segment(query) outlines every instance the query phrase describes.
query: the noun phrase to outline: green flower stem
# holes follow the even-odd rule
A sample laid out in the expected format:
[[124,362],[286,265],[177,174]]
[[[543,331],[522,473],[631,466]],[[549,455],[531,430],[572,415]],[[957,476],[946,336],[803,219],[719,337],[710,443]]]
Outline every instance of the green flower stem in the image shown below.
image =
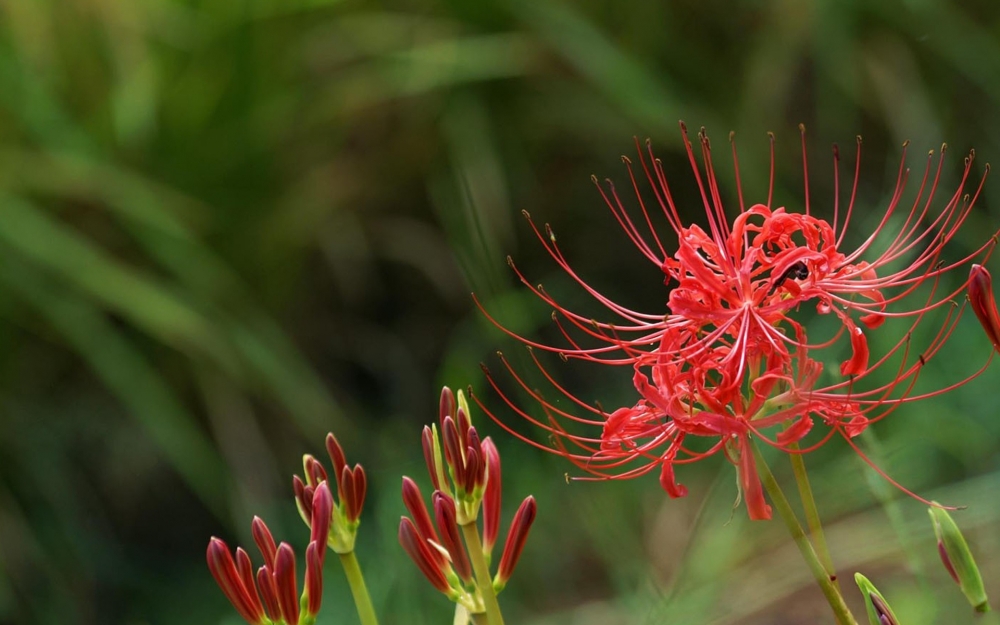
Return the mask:
[[474,625],[489,625],[489,621],[488,617],[484,611],[480,613],[475,613],[471,614],[471,618]]
[[980,625],[1000,625],[1000,612],[994,610],[984,614],[976,613],[977,621]]
[[828,575],[783,492],[774,477],[755,443],[751,440],[751,446],[756,461],[758,472],[764,487],[767,491],[818,584],[831,607],[839,625],[857,625],[857,622],[847,606],[838,588]]
[[353,550],[345,554],[338,554],[347,577],[359,617],[362,625],[378,625],[378,621],[357,559]]
[[791,446],[793,453],[789,454],[795,478],[798,488],[811,538],[815,544],[816,550],[827,574],[839,591],[840,587],[836,572],[823,530],[818,511],[802,455],[794,452],[798,447],[796,443]]
[[480,539],[476,522],[473,521],[464,525],[460,525],[475,574],[477,585],[482,596],[488,625],[503,625],[504,621],[500,610],[489,569],[484,556],[483,547]]

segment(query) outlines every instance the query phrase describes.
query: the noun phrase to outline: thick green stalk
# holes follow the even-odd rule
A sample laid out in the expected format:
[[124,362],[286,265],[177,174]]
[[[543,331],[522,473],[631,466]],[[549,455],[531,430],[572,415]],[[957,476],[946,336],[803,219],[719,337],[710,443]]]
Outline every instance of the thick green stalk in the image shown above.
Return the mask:
[[471,618],[474,625],[489,625],[489,619],[486,613],[472,613]]
[[352,551],[345,554],[338,554],[346,574],[359,617],[362,625],[378,625],[378,621],[355,553]]
[[791,445],[793,452],[789,454],[794,474],[803,506],[808,527],[817,552],[827,574],[839,591],[840,587],[830,552],[828,547],[802,454],[796,453],[797,445]]
[[751,440],[751,445],[756,462],[759,476],[799,550],[832,609],[839,625],[858,625],[846,604],[838,588],[830,578],[803,529],[783,492],[774,477],[756,445]]
[[469,523],[459,526],[461,527],[480,593],[483,599],[488,625],[503,625],[504,621],[500,610],[489,569],[484,556],[483,548],[475,520]]

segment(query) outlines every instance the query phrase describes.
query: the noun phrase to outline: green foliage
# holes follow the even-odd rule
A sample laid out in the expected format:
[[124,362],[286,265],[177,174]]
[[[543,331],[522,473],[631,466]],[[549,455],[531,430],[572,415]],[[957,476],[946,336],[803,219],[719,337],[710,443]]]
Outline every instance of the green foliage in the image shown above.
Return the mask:
[[[617,155],[632,152],[631,136],[652,136],[689,218],[702,209],[680,151],[675,121],[707,126],[719,145],[736,129],[747,197],[766,192],[766,130],[778,133],[778,203],[802,202],[797,122],[809,127],[812,201],[820,212],[833,205],[828,144],[865,136],[859,227],[888,200],[900,142],[911,138],[917,155],[947,139],[957,156],[972,146],[987,160],[1000,155],[1000,16],[991,3],[851,2],[656,3],[484,1],[385,3],[323,0],[4,0],[0,13],[0,623],[235,623],[203,562],[209,534],[248,545],[251,514],[266,516],[279,538],[305,544],[288,483],[304,452],[318,453],[329,429],[371,473],[373,495],[357,550],[384,623],[440,623],[449,618],[449,604],[428,589],[394,543],[402,472],[424,479],[418,431],[435,416],[439,385],[473,385],[487,403],[506,414],[486,388],[477,365],[503,347],[512,361],[530,361],[476,312],[468,295],[473,290],[504,320],[528,333],[550,332],[548,313],[512,281],[503,258],[511,253],[532,280],[579,298],[523,226],[521,209],[552,225],[582,273],[632,307],[663,310],[662,276],[645,265],[613,224],[588,180],[591,173],[626,180]],[[626,484],[564,483],[568,465],[518,443],[480,418],[505,455],[505,487],[538,498],[539,517],[516,575],[501,598],[510,623],[766,623],[778,612],[805,624],[829,617],[777,524],[751,525],[729,510],[736,492],[731,468],[720,459],[679,474],[693,493],[684,501],[668,501],[653,478]],[[996,368],[941,402],[904,408],[878,426],[877,460],[895,479],[926,496],[971,507],[964,526],[996,594],[999,510],[983,493],[997,492],[998,421],[990,385]],[[808,457],[835,559],[846,570],[875,571],[903,622],[916,625],[964,611],[935,562],[933,538],[903,519],[924,520],[917,503],[868,491],[864,467],[842,443]],[[588,399],[624,404],[629,391],[603,372],[565,368],[556,359],[552,369]],[[956,257],[997,229],[1000,185],[991,184],[956,248]],[[990,348],[969,316],[945,351],[960,364],[983,361]],[[354,623],[345,581],[329,566],[322,623]],[[954,380],[951,362],[934,361],[925,375]],[[723,197],[735,197],[729,164],[720,158]]]

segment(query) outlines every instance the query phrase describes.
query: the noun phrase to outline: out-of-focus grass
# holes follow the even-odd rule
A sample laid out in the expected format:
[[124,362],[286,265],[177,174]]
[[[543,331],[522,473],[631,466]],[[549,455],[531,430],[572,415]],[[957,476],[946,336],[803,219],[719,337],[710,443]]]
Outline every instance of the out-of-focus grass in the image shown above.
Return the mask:
[[[588,180],[591,173],[624,179],[617,155],[631,151],[631,136],[653,136],[690,218],[701,210],[679,154],[675,120],[707,126],[721,146],[729,129],[737,130],[747,197],[766,191],[766,129],[778,132],[778,198],[792,206],[802,197],[796,123],[810,127],[813,203],[821,211],[832,204],[827,144],[865,134],[861,212],[877,214],[893,181],[897,145],[909,137],[918,153],[947,139],[956,153],[1000,154],[999,16],[990,3],[765,1],[745,5],[685,2],[626,8],[611,2],[414,2],[395,5],[314,0],[0,1],[0,590],[0,623],[145,623],[236,622],[204,567],[202,552],[211,533],[245,544],[255,512],[299,545],[305,536],[292,508],[287,477],[331,429],[372,475],[372,494],[358,550],[385,623],[445,622],[450,612],[395,546],[399,474],[422,474],[418,431],[433,416],[437,386],[473,384],[502,415],[501,404],[486,392],[477,365],[499,347],[525,358],[475,313],[467,293],[474,289],[505,321],[529,333],[545,332],[549,313],[514,285],[503,261],[506,253],[552,290],[566,287],[519,220],[521,208],[555,225],[561,244],[597,284],[645,311],[663,308],[664,290],[612,226]],[[564,484],[565,467],[483,423],[504,452],[511,510],[518,494],[535,492],[541,511],[521,567],[502,598],[511,623],[813,623],[829,617],[777,524],[748,524],[736,509],[732,469],[714,462],[682,472],[692,496],[669,502],[652,479],[626,484]],[[835,444],[808,458],[842,575],[862,567],[909,623],[951,622],[967,612],[935,560],[921,509],[879,483],[845,446]],[[971,508],[962,515],[997,593],[997,434],[991,372],[943,400],[903,409],[878,427],[877,459],[894,477],[923,494]],[[630,400],[616,379],[557,365],[557,372],[587,397],[609,405]],[[997,229],[998,185],[992,184],[954,251]],[[342,576],[330,567],[322,623],[355,623]],[[985,343],[971,319],[950,339],[953,362],[986,357]],[[947,376],[953,367],[939,359],[928,374]],[[733,198],[734,187],[721,162],[723,193]]]

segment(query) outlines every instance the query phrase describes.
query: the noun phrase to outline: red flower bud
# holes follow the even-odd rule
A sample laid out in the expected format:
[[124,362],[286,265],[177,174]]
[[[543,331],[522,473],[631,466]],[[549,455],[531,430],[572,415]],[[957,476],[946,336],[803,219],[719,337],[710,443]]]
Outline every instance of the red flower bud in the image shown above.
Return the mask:
[[[422,541],[431,540],[437,543],[441,542],[433,525],[418,486],[411,478],[403,476],[402,497],[405,506],[412,516],[412,522],[418,535]],[[446,563],[444,556],[436,550],[432,549],[431,554],[436,566],[444,567]]]
[[970,304],[995,349],[1000,350],[1000,317],[992,289],[990,273],[981,265],[973,264],[970,273],[967,291]]
[[460,442],[468,444],[469,442],[469,432],[472,427],[470,417],[460,405],[457,411],[457,416],[455,421],[458,429],[459,437]]
[[322,578],[323,556],[326,550],[325,537],[322,542],[312,541],[308,546],[306,552],[306,568],[304,593],[306,597],[306,610],[309,615],[316,615],[320,609],[322,597]]
[[470,446],[466,448],[466,452],[465,456],[466,460],[462,476],[455,475],[459,481],[466,493],[473,493],[477,486],[481,486],[483,478],[485,474],[485,464],[482,459],[478,448]]
[[[333,475],[340,477],[343,470],[347,465],[346,457],[342,448],[333,433],[328,433],[325,441],[327,450],[332,463],[333,471]],[[339,499],[342,495],[338,494]]]
[[324,546],[318,557],[322,560],[325,554],[328,535],[332,519],[333,507],[333,498],[327,481],[323,481],[316,487],[311,506],[312,510],[310,521],[311,534],[310,540]]
[[341,502],[344,507],[344,514],[347,520],[352,523],[357,522],[360,516],[366,494],[367,481],[365,472],[361,464],[356,464],[353,470],[345,466],[342,472],[340,488],[341,496]]
[[455,571],[464,582],[469,583],[473,580],[472,568],[459,534],[456,516],[456,509],[454,501],[448,496],[436,490],[433,495],[433,502],[437,527],[440,532],[442,546],[446,549],[450,557],[451,563]]
[[461,464],[461,458],[460,439],[457,426],[451,417],[446,417],[442,423],[442,433],[445,461],[452,470],[456,481],[458,478],[455,466]]
[[260,517],[254,516],[251,527],[254,540],[258,547],[264,559],[266,565],[273,570],[277,546],[269,529]]
[[482,441],[482,449],[485,456],[487,468],[485,492],[483,502],[483,546],[485,555],[489,555],[498,537],[499,531],[501,511],[501,465],[499,453],[490,437],[488,437]]
[[[253,599],[256,595],[256,588],[254,584],[254,577],[252,565],[248,554],[242,547],[238,547],[236,551],[236,565],[242,584]],[[256,598],[259,602],[259,597]]]
[[303,458],[303,465],[305,478],[308,485],[314,487],[319,483],[328,479],[326,471],[318,461],[312,455],[305,454]]
[[277,591],[273,575],[273,569],[266,565],[259,568],[257,572],[257,583],[269,618],[273,621],[280,621],[282,617],[279,602],[278,604]]
[[450,388],[444,385],[441,392],[439,406],[439,421],[443,424],[445,418],[450,416],[453,420],[456,415],[456,404],[454,395]]
[[422,539],[410,519],[403,517],[400,522],[398,537],[401,545],[420,570],[436,589],[443,593],[450,595],[452,590],[445,576],[444,570],[438,565],[431,554],[434,550]]
[[435,433],[429,426],[425,426],[422,432],[422,446],[426,465],[434,487],[437,491],[446,489],[441,482],[440,477],[443,473],[443,467],[439,466],[440,460],[439,453],[435,449]]
[[536,515],[537,509],[536,501],[533,496],[529,496],[522,503],[518,509],[512,522],[506,541],[494,584],[502,588],[510,577],[518,561],[527,538],[528,533]]
[[211,537],[207,551],[207,561],[209,569],[223,593],[241,616],[249,623],[256,625],[264,623],[264,611],[255,591],[251,588],[247,588],[225,543],[219,538]]
[[284,620],[290,625],[298,625],[299,617],[299,598],[297,588],[294,551],[289,544],[283,542],[278,547],[275,565],[274,577],[277,590],[277,598]]

